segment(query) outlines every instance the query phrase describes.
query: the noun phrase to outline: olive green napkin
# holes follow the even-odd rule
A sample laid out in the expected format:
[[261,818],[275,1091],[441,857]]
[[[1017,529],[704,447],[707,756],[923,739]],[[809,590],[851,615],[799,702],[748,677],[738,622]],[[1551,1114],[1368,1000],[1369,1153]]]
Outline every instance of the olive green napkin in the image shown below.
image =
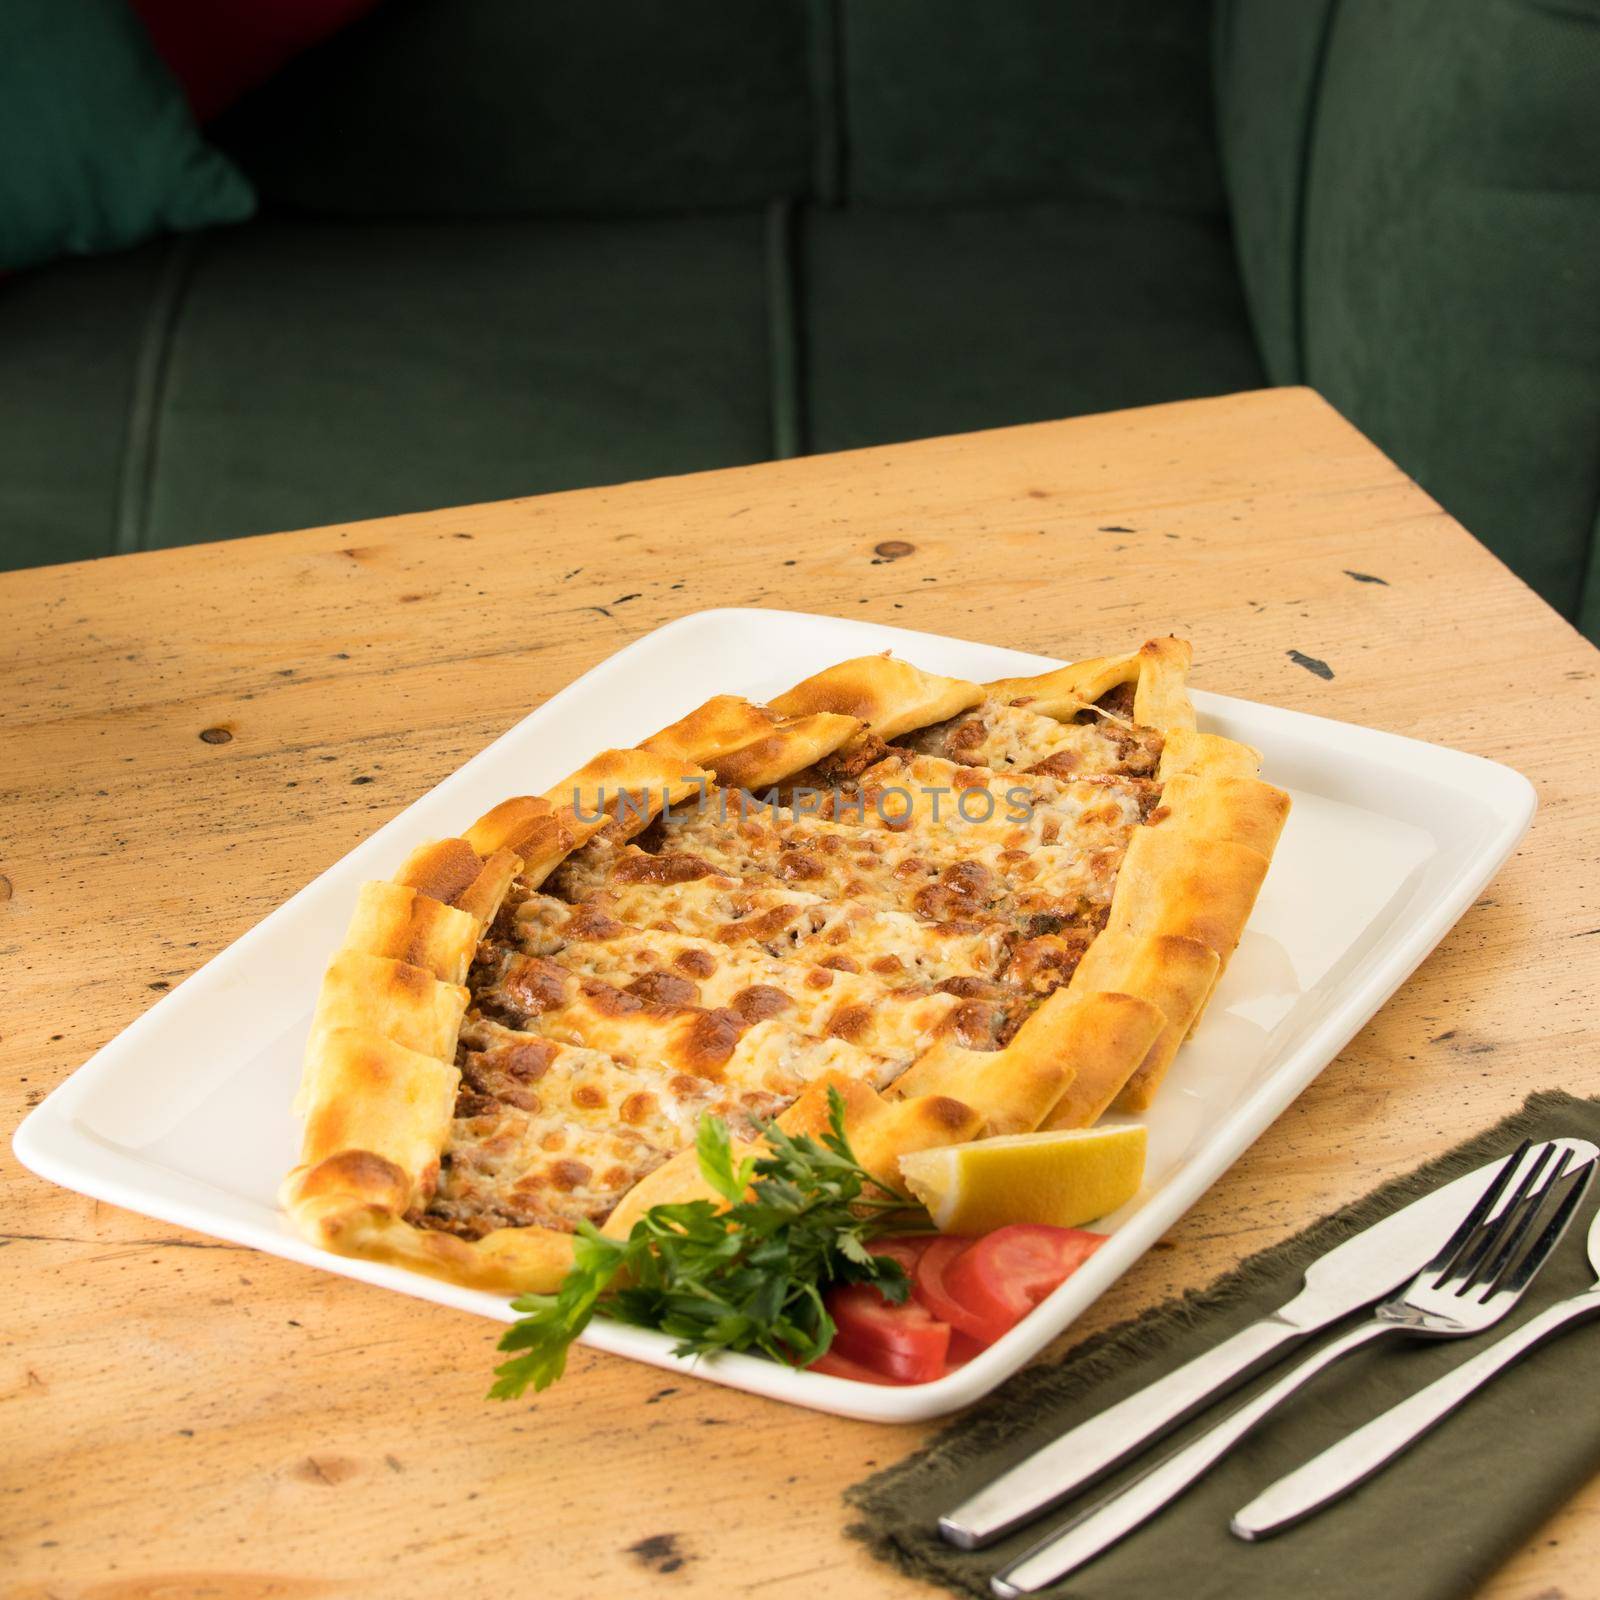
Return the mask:
[[[1576,1326],[1503,1374],[1373,1481],[1304,1524],[1256,1545],[1228,1533],[1229,1517],[1272,1481],[1551,1303],[1593,1283],[1584,1244],[1600,1195],[1596,1184],[1555,1255],[1510,1316],[1480,1338],[1434,1342],[1394,1339],[1353,1355],[1311,1383],[1158,1517],[1088,1566],[1044,1593],[1081,1600],[1135,1600],[1176,1594],[1186,1600],[1329,1599],[1462,1600],[1600,1468],[1600,1322]],[[1303,1269],[1323,1251],[1435,1186],[1509,1150],[1523,1137],[1579,1136],[1600,1144],[1600,1103],[1554,1092],[1532,1095],[1519,1114],[1253,1258],[1211,1285],[1087,1341],[1056,1363],[1028,1368],[914,1455],[846,1492],[863,1519],[850,1530],[881,1557],[959,1592],[988,1596],[988,1577],[1087,1501],[1057,1512],[986,1551],[962,1552],[938,1539],[935,1518],[1039,1446],[1215,1344],[1296,1293]],[[1236,1402],[1227,1399],[1171,1437],[1172,1444],[1188,1439]],[[1288,1370],[1280,1363],[1236,1393],[1241,1399]],[[1132,1465],[1088,1493],[1091,1498],[1134,1475]]]

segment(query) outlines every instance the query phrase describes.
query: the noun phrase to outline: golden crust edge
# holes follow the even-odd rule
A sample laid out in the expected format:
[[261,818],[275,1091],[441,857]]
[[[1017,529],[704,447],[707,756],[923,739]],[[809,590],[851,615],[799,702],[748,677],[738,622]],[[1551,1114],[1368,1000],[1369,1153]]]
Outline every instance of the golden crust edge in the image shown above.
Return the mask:
[[[1091,946],[1072,982],[1151,996],[1164,990],[1169,1023],[1112,1104],[1120,1112],[1147,1110],[1183,1039],[1192,1031],[1243,935],[1291,808],[1288,793],[1243,772],[1257,769],[1256,752],[1209,735],[1207,745],[1189,747],[1201,756],[1169,775],[1151,820],[1136,830],[1120,867],[1107,925]],[[1199,957],[1192,945],[1209,953],[1210,962]]]

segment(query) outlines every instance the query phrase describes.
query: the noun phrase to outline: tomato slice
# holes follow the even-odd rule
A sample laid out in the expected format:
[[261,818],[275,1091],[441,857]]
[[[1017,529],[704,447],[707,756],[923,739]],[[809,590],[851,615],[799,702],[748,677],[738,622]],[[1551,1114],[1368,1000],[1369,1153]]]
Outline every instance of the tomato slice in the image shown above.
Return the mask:
[[952,1329],[947,1365],[948,1369],[953,1370],[964,1365],[982,1352],[987,1346],[956,1330]]
[[909,1277],[913,1275],[920,1259],[930,1245],[939,1242],[940,1235],[907,1236],[884,1236],[867,1241],[867,1248],[874,1256],[887,1256],[898,1262]]
[[1103,1243],[1106,1236],[1083,1230],[1034,1225],[1009,1225],[977,1239],[950,1262],[943,1271],[943,1288],[984,1330],[971,1335],[986,1344],[995,1342],[1078,1268]]
[[870,1284],[844,1284],[830,1290],[825,1301],[837,1327],[833,1348],[844,1359],[863,1365],[884,1376],[903,1382],[928,1382],[945,1375],[951,1328],[934,1318],[914,1299],[895,1306]]
[[861,1382],[898,1387],[903,1381],[878,1372],[867,1366],[842,1356],[832,1347],[807,1365],[807,1370]]
[[987,1344],[987,1323],[953,1296],[946,1285],[945,1276],[952,1262],[974,1242],[963,1236],[940,1236],[928,1243],[915,1266],[912,1294],[934,1316],[950,1324],[956,1332],[980,1344]]

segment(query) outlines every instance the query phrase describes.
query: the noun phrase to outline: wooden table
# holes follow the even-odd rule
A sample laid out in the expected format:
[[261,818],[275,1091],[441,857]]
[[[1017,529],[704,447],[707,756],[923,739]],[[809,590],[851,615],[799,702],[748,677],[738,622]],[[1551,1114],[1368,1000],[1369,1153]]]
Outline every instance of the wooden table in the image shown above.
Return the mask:
[[[1537,782],[1542,810],[1524,849],[1399,996],[1081,1327],[1099,1328],[1218,1271],[1551,1086],[1599,1090],[1595,652],[1314,394],[1284,390],[3,576],[0,631],[6,653],[0,939],[6,993],[0,1051],[6,1129],[85,1057],[299,886],[567,681],[649,628],[705,606],[760,604],[881,620],[1069,657],[1105,653],[1169,628],[1195,641],[1198,685],[1374,725],[1511,762]],[[487,1323],[126,1214],[51,1187],[21,1170],[2,1154],[4,1344],[0,1378],[0,1589],[11,1596],[91,1600],[514,1594],[622,1596],[651,1590],[788,1597],[928,1592],[874,1563],[842,1534],[841,1488],[915,1446],[920,1430],[843,1422],[582,1352],[562,1386],[535,1401],[497,1407],[482,1400],[497,1329]],[[1598,1483],[1504,1570],[1488,1593],[1522,1600],[1591,1594],[1600,1547]]]

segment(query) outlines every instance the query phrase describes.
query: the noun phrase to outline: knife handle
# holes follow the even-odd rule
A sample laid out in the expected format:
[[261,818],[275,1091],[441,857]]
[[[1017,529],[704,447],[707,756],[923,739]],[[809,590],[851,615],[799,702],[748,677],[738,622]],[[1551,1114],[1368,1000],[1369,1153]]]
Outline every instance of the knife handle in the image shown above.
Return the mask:
[[1395,1331],[1396,1325],[1373,1318],[1324,1345],[1282,1377],[1186,1445],[1150,1467],[1122,1489],[1100,1500],[1032,1547],[990,1579],[992,1592],[1006,1600],[1032,1593],[1068,1575],[1143,1524],[1198,1479],[1279,1404],[1317,1374],[1366,1343]]
[[1050,1442],[939,1519],[939,1529],[945,1540],[967,1549],[979,1549],[1029,1521],[1095,1481],[1235,1387],[1293,1343],[1305,1337],[1306,1331],[1272,1315],[1248,1326],[1196,1358]]
[[1246,1540],[1262,1539],[1296,1523],[1360,1485],[1424,1435],[1498,1373],[1569,1324],[1600,1314],[1599,1287],[1551,1306],[1518,1329],[1358,1429],[1267,1488],[1233,1517],[1232,1532]]

